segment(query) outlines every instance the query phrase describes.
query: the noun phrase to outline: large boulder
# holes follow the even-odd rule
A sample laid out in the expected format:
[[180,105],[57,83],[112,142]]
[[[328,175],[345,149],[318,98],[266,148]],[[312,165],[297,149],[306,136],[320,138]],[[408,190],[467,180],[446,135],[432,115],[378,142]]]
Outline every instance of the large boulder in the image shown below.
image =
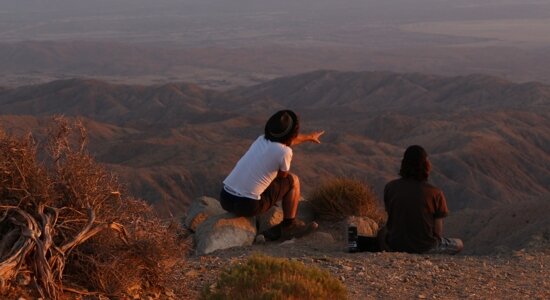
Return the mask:
[[208,197],[202,196],[204,197],[199,197],[193,200],[188,210],[187,215],[185,219],[185,226],[194,232],[196,231],[198,226],[205,221],[208,217],[218,215],[224,214],[225,210],[221,207],[220,202],[216,199]]
[[[250,218],[238,217],[223,210],[218,200],[208,197],[200,197],[191,202],[185,222],[186,227],[195,232],[194,236],[195,240],[197,254],[201,255],[210,253],[216,250],[240,246],[245,246],[250,245],[254,242],[257,232],[262,232],[280,223],[283,219],[283,212],[281,206],[275,206],[263,214],[254,218]],[[308,201],[301,200],[299,205],[297,218],[309,223],[314,220],[314,213]]]
[[252,245],[254,241],[257,232],[254,218],[238,217],[229,213],[223,213],[225,214],[211,216],[197,227],[195,235],[196,251],[197,255],[204,255],[218,250],[241,246],[245,246]]

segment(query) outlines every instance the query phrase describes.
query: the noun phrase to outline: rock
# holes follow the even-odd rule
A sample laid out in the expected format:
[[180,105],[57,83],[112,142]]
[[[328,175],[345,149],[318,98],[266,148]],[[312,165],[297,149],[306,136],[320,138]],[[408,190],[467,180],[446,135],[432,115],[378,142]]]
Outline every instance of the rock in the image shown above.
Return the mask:
[[295,243],[296,239],[294,238],[292,238],[292,239],[284,241],[278,245],[282,246],[291,245]]
[[199,275],[198,271],[194,270],[191,270],[185,273],[185,277],[191,278],[198,277]]
[[311,234],[304,237],[303,239],[303,243],[309,247],[316,250],[321,250],[326,251],[335,241],[335,240],[331,233],[319,231],[316,231]]
[[[265,213],[257,217],[258,228],[258,232],[263,232],[268,229],[278,224],[283,220],[284,216],[283,212],[282,207],[278,206],[274,206]],[[315,217],[313,209],[309,201],[301,199],[298,206],[297,218],[307,223],[314,221]]]
[[358,235],[365,236],[374,237],[377,235],[378,231],[378,224],[373,220],[367,217],[348,216],[350,217],[347,217],[346,222],[348,225],[353,224],[357,226],[357,231]]
[[326,244],[333,243],[334,241],[334,237],[329,233],[327,232],[317,231],[311,234],[311,240],[315,241],[317,243],[322,244]]
[[211,216],[197,227],[195,237],[196,246],[196,251],[198,255],[208,254],[217,250],[241,246],[248,246],[253,244],[256,235],[255,218],[238,217],[229,213],[223,213],[225,214]]
[[265,236],[261,234],[260,234],[256,236],[255,241],[256,244],[264,244],[266,241]]
[[187,216],[185,219],[185,226],[192,231],[196,231],[198,226],[203,222],[210,216],[220,215],[225,213],[225,210],[221,207],[220,202],[216,199],[202,196],[193,200],[188,210]]
[[281,207],[277,206],[272,206],[268,211],[261,215],[256,217],[257,218],[258,230],[261,233],[280,223],[283,219],[283,211]]

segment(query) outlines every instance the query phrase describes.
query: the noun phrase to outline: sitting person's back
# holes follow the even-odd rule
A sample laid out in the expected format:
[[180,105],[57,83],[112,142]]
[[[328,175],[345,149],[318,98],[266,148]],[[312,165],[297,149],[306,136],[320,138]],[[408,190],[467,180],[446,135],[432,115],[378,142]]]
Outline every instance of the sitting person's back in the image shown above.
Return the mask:
[[387,184],[385,189],[384,198],[386,209],[388,213],[387,227],[388,231],[387,242],[393,250],[417,253],[421,253],[430,250],[437,241],[437,237],[434,234],[435,218],[442,218],[446,216],[448,212],[443,194],[440,190],[427,182],[411,179],[400,178]]
[[413,253],[441,253],[454,254],[460,252],[463,247],[462,241],[458,239],[443,238],[442,234],[443,228],[443,218],[447,216],[448,210],[445,198],[441,190],[426,182],[431,169],[431,165],[423,148],[419,146],[411,146],[406,151],[403,159],[400,172],[401,178],[392,181],[387,184],[384,191],[384,204],[389,217],[386,225],[387,233],[385,240],[388,246],[394,251],[401,251]]

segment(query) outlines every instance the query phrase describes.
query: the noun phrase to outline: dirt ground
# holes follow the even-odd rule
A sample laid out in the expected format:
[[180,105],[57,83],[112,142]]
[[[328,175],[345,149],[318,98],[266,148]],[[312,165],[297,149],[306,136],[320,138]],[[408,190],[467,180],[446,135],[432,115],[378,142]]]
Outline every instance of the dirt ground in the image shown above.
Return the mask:
[[[141,293],[135,299],[145,300],[164,299],[170,300],[189,299],[197,299],[203,289],[213,285],[222,271],[233,264],[243,263],[253,253],[262,253],[269,256],[282,257],[319,267],[328,271],[346,285],[349,299],[550,299],[550,246],[547,242],[517,251],[500,252],[489,255],[424,255],[382,252],[378,253],[346,253],[344,235],[335,230],[317,231],[303,238],[282,242],[257,243],[251,246],[219,250],[206,256],[199,256],[192,253],[187,256],[183,253],[172,274],[168,286],[161,290],[152,290]],[[4,299],[37,299],[30,293],[17,290]],[[66,299],[110,299],[104,296],[80,296],[67,293]]]
[[334,238],[334,233],[318,232],[310,236],[281,243],[267,243],[244,247],[218,251],[206,256],[191,255],[183,267],[174,273],[174,291],[177,299],[197,299],[203,288],[212,285],[221,271],[232,264],[245,261],[248,256],[256,252],[278,257],[284,257],[302,262],[307,265],[314,265],[327,270],[342,281],[348,288],[349,298],[360,299],[537,299],[550,299],[550,248],[546,247],[528,250],[523,250],[490,256],[479,256],[459,255],[455,256],[435,255],[419,255],[403,253],[346,253],[343,240]]

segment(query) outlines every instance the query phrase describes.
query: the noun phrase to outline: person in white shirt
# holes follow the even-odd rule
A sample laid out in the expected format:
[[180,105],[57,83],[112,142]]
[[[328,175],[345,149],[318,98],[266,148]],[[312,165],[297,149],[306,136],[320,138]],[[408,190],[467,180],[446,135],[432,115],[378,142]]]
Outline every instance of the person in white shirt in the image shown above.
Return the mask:
[[278,202],[282,202],[284,219],[280,224],[263,233],[265,237],[271,240],[299,237],[315,230],[319,226],[314,222],[307,224],[296,218],[300,193],[300,185],[298,177],[290,171],[292,156],[293,152],[291,146],[306,142],[320,143],[319,138],[325,131],[318,131],[307,134],[299,134],[299,118],[292,110],[281,110],[270,117],[265,126],[263,135],[259,136],[241,158],[228,176],[224,179],[220,197],[221,206],[227,211],[240,216],[250,217],[259,215],[267,211]]

